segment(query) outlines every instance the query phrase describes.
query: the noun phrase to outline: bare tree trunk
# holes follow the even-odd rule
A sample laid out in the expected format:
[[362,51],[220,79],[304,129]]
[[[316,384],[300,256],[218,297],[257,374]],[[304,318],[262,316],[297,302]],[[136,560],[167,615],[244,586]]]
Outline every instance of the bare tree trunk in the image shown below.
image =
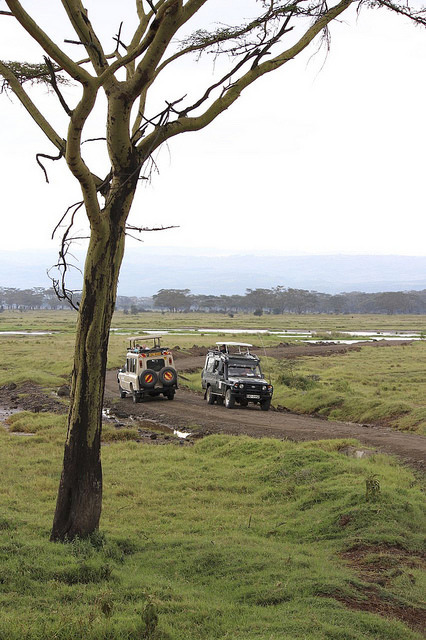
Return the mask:
[[102,497],[102,472],[100,456],[100,446],[104,389],[109,333],[115,302],[118,277],[124,250],[124,226],[111,221],[111,216],[106,213],[97,228],[93,229],[85,263],[83,292],[77,326],[67,438],[65,446],[63,467],[51,536],[51,540],[64,540],[87,536],[98,528],[101,513]]

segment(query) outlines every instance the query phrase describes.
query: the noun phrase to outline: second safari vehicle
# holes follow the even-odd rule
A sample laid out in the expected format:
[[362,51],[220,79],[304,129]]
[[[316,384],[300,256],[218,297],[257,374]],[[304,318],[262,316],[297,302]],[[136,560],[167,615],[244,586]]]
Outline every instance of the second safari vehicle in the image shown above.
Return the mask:
[[218,342],[216,348],[209,349],[202,374],[202,386],[205,390],[205,398],[210,405],[216,401],[219,404],[223,404],[230,409],[234,407],[236,403],[244,407],[251,403],[258,404],[263,411],[269,410],[273,393],[273,387],[264,377],[261,370],[259,357],[250,352],[251,344],[234,342]]

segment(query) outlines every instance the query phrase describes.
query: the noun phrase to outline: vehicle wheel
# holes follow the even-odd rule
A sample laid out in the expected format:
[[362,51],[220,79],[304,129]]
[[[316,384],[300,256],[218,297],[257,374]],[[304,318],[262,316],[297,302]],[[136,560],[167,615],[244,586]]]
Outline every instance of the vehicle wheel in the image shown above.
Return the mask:
[[124,398],[128,395],[127,394],[121,386],[119,385],[120,398]]
[[225,396],[225,407],[229,409],[233,408],[235,404],[235,398],[231,391],[231,389],[227,389]]
[[158,379],[164,386],[168,386],[175,385],[177,381],[177,373],[175,369],[171,367],[163,367],[160,371],[158,375]]
[[172,401],[174,398],[175,394],[175,390],[174,389],[170,389],[166,394],[164,394],[167,399],[168,400]]
[[240,400],[240,405],[244,407],[247,407],[248,405],[248,400],[244,398]]
[[215,397],[213,393],[212,394],[211,386],[209,386],[206,391],[206,399],[208,404],[210,405],[214,404],[215,400]]
[[224,400],[223,396],[217,396],[216,399],[218,405],[222,406],[224,404]]
[[260,403],[261,410],[266,411],[268,411],[270,407],[271,403],[271,399],[269,397],[268,399],[262,400]]
[[139,380],[140,386],[144,388],[149,389],[153,388],[158,380],[157,373],[151,369],[147,369],[139,375]]

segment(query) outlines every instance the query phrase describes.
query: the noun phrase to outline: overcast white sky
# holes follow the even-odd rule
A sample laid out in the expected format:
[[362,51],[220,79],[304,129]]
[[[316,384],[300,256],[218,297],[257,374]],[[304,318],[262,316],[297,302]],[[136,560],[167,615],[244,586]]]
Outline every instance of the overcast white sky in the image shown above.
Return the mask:
[[[426,255],[426,225],[424,189],[426,134],[423,117],[426,111],[426,32],[387,12],[363,9],[358,21],[353,13],[332,27],[332,49],[326,60],[323,51],[309,61],[314,49],[253,85],[232,108],[206,130],[173,139],[156,157],[160,172],[147,187],[142,183],[133,208],[131,222],[140,225],[179,225],[178,229],[145,235],[145,247],[169,246],[172,252],[187,247],[200,254],[218,250],[229,253],[308,254],[333,254],[337,253]],[[0,165],[2,188],[0,250],[56,248],[56,242],[50,240],[51,231],[67,206],[81,197],[63,162],[48,166],[51,183],[47,186],[34,158],[37,152],[52,153],[52,148],[15,99],[10,100],[4,94],[0,96],[1,130]],[[11,18],[0,16],[0,58],[41,59],[35,48],[20,38]],[[186,74],[194,74],[205,86],[211,77],[211,59],[186,66]],[[186,91],[171,81],[164,99],[174,99]],[[39,0],[45,19],[51,1]],[[219,12],[224,0],[211,0]],[[40,96],[41,105],[56,98]],[[233,8],[241,9],[245,2],[238,0]],[[69,29],[65,37],[74,36]]]

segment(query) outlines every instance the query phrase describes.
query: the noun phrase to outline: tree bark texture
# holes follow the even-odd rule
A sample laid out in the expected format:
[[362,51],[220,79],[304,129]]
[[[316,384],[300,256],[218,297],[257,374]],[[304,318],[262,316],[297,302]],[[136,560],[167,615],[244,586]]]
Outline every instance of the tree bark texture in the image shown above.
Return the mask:
[[102,423],[102,412],[109,334],[115,303],[119,272],[124,251],[125,237],[125,223],[133,198],[137,182],[137,169],[132,168],[131,177],[113,197],[108,207],[104,210],[100,221],[92,225],[90,241],[84,271],[84,284],[77,325],[68,427],[63,464],[52,531],[50,540],[71,540],[76,537],[85,537],[98,528],[101,514],[102,496],[102,471],[100,455],[100,447]]

